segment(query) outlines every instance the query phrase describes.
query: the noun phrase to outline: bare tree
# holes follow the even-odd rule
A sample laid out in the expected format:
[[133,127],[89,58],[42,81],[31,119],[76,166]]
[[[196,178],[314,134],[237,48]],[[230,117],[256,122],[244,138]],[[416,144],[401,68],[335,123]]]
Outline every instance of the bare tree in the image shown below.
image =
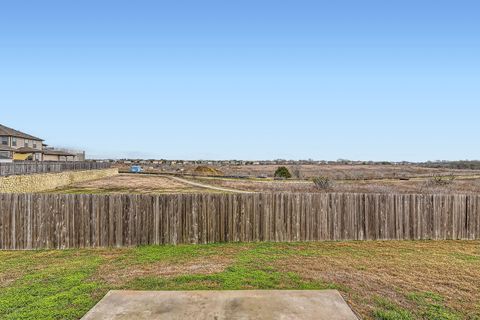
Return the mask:
[[320,176],[312,179],[313,182],[316,188],[322,190],[327,190],[332,188],[332,184],[331,179],[325,176]]
[[299,179],[303,179],[303,175],[301,170],[301,166],[299,165],[294,165],[292,168],[292,174],[294,178]]

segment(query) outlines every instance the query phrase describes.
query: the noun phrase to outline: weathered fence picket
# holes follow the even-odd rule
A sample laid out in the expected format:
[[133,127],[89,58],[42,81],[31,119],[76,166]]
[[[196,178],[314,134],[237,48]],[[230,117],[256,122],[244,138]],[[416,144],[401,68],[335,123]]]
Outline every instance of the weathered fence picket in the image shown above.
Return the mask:
[[105,169],[110,168],[113,164],[106,162],[82,161],[56,162],[23,161],[18,162],[8,163],[0,163],[0,176],[21,175],[43,173],[51,173],[67,171],[86,170]]
[[327,194],[259,193],[253,194],[189,194],[167,195],[74,195],[52,194],[0,194],[0,249],[16,250],[54,248],[58,249],[92,247],[116,247],[152,244],[209,243],[216,242],[357,240],[430,239],[480,239],[480,195],[352,194],[331,193]]

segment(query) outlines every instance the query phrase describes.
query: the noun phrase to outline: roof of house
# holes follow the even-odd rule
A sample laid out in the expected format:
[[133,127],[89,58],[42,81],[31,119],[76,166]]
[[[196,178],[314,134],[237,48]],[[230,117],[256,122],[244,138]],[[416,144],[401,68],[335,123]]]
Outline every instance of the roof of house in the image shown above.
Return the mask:
[[69,153],[64,151],[56,150],[50,150],[46,149],[48,150],[43,150],[43,154],[48,155],[68,156],[75,156],[75,154]]
[[17,153],[38,153],[43,152],[40,150],[28,147],[22,147],[20,148],[12,150]]
[[27,139],[35,140],[44,141],[43,139],[27,134],[22,132],[5,126],[0,124],[0,136],[10,136]]

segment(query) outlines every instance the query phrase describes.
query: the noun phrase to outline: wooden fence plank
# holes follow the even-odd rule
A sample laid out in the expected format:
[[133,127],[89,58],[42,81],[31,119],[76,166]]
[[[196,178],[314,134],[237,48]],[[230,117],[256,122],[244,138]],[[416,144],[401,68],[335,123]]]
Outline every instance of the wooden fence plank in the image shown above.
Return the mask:
[[86,247],[131,246],[149,244],[203,243],[238,241],[299,241],[389,239],[480,239],[480,197],[475,195],[336,194],[325,194],[264,193],[260,194],[203,194],[151,195],[72,195],[50,194],[0,194],[0,249],[82,248]]
[[78,161],[74,161],[53,163],[49,163],[34,161],[20,161],[22,162],[4,163],[0,163],[0,176],[23,175],[30,174],[45,173],[69,171],[86,170],[106,169],[111,167],[113,164],[106,162]]

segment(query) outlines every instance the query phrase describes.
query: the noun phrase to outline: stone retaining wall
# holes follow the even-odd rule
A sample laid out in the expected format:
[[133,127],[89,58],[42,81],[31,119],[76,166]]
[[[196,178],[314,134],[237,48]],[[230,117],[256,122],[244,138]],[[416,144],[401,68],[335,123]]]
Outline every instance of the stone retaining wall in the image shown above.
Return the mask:
[[27,193],[45,191],[68,185],[74,183],[98,179],[116,175],[118,174],[118,168],[110,168],[108,169],[77,171],[69,171],[58,173],[35,174],[27,175],[21,175],[4,177],[0,177],[0,193]]

